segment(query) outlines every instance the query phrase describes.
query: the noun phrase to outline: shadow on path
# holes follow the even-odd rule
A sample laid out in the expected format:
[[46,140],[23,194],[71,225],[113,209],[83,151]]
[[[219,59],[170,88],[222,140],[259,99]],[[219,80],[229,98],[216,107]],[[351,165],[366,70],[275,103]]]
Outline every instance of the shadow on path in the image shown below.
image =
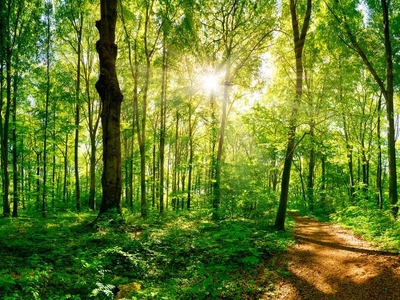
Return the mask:
[[273,299],[325,299],[356,300],[400,300],[400,258],[397,253],[379,251],[371,247],[366,243],[337,226],[319,222],[304,217],[294,216],[296,221],[296,228],[294,232],[297,244],[284,255],[281,262],[287,265],[287,269],[290,274],[278,287],[278,295]]
[[[366,254],[371,255],[376,255],[391,256],[398,257],[400,256],[396,253],[392,252],[375,250],[359,248],[346,246],[330,242],[326,242],[300,235],[296,235],[296,239],[298,242],[307,243],[311,243],[326,247],[353,252]],[[400,296],[399,299],[400,300]]]

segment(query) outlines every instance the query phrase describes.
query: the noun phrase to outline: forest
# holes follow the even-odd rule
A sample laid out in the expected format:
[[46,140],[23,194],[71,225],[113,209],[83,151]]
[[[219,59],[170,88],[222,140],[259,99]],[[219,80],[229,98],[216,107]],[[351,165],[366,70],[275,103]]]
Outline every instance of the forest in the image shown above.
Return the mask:
[[3,216],[0,220],[0,299],[273,299],[276,282],[288,275],[278,258],[295,242],[291,231],[295,226],[294,213],[340,224],[383,249],[400,253],[400,224],[398,218],[398,161],[400,64],[400,2],[387,0],[134,0],[0,0],[0,186]]

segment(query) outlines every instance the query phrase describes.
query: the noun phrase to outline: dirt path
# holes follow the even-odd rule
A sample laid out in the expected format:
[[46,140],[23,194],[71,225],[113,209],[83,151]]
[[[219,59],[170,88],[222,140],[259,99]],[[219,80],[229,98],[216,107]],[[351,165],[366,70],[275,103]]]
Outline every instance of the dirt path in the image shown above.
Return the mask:
[[290,275],[279,284],[277,295],[274,299],[297,299],[316,299],[320,300],[327,299],[354,300],[379,300],[400,299],[400,258],[397,254],[383,252],[376,250],[363,241],[350,234],[338,226],[325,223],[321,223],[305,217],[295,216],[296,226],[294,232],[297,242],[282,258],[282,262],[286,264]]

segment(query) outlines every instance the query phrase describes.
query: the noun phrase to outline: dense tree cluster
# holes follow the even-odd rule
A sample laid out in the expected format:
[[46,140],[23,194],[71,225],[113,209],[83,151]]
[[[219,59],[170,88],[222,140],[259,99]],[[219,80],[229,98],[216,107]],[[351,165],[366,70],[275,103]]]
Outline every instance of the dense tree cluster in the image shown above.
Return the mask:
[[[93,0],[51,1],[1,0],[0,96],[1,187],[4,216],[17,216],[20,208],[41,211],[44,217],[51,209],[94,209],[100,205],[105,212],[114,200],[120,213],[123,207],[138,212],[144,217],[151,211],[211,208],[216,219],[224,215],[249,215],[276,210],[280,201],[276,227],[283,230],[287,203],[308,210],[329,213],[346,206],[366,204],[391,210],[393,216],[397,216],[396,142],[398,133],[397,94],[400,45],[398,41],[400,3],[386,0],[336,1],[173,0],[113,1],[117,23],[107,25],[115,31],[111,46],[101,41],[105,34],[101,20],[99,3]],[[122,160],[114,168],[117,173],[103,173],[103,167],[119,156]],[[116,64],[118,78],[106,70],[109,63]],[[119,116],[118,135],[110,125]],[[113,55],[102,65],[102,58],[111,51]],[[116,141],[120,149],[106,146]]]

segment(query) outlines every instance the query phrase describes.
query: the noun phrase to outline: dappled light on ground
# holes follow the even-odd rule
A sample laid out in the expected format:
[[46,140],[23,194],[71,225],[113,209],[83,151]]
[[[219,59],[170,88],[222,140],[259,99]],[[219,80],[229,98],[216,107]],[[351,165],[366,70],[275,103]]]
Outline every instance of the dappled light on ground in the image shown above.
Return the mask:
[[370,299],[379,300],[400,299],[400,257],[395,253],[378,251],[370,246],[365,242],[339,227],[325,223],[321,223],[305,217],[295,216],[297,226],[294,231],[297,242],[282,258],[282,263],[287,264],[288,276],[279,284],[275,299],[339,299],[343,300],[348,299],[356,300],[361,299],[366,300]]

